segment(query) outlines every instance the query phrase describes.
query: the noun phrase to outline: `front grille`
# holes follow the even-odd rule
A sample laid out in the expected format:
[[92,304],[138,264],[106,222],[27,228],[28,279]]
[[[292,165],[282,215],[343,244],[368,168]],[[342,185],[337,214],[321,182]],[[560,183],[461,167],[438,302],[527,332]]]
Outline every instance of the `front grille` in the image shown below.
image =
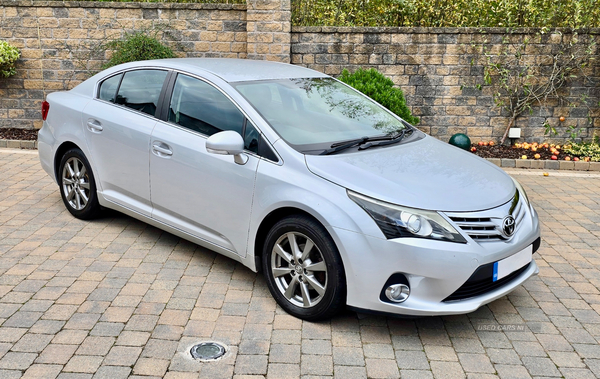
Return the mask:
[[523,203],[517,190],[513,199],[501,206],[490,210],[478,212],[466,212],[446,213],[451,220],[463,231],[473,239],[479,241],[508,239],[501,233],[502,223],[506,215],[512,215],[515,219],[515,233],[526,213]]
[[497,239],[501,238],[501,233],[498,231],[496,223],[493,222],[491,218],[477,218],[455,217],[451,217],[451,220],[455,222],[463,231],[472,238],[477,240],[488,239]]
[[522,273],[532,264],[530,263],[503,278],[494,282],[493,279],[493,269],[494,263],[490,263],[479,267],[471,277],[458,289],[444,300],[442,302],[448,302],[462,300],[482,295],[501,287],[511,281]]

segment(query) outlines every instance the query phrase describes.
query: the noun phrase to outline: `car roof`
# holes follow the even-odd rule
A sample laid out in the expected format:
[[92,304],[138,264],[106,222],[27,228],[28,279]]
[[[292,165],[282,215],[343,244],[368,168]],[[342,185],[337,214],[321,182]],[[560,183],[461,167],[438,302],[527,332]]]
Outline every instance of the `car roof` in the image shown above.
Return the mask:
[[192,72],[199,70],[205,71],[217,76],[228,82],[253,81],[257,80],[280,79],[297,78],[328,77],[328,75],[303,67],[294,65],[276,62],[260,60],[217,58],[177,58],[173,59],[166,59],[138,62],[134,62],[138,65],[149,66],[158,66],[177,69]]

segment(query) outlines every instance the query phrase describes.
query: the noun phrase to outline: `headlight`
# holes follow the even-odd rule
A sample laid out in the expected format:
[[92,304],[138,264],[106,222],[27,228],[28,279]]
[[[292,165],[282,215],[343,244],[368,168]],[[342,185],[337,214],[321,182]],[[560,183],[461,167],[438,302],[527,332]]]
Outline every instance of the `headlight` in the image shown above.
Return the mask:
[[373,219],[386,237],[388,239],[404,237],[423,238],[462,243],[466,243],[466,241],[462,236],[449,222],[436,212],[405,207],[377,200],[348,190],[348,196],[368,213]]
[[523,198],[526,204],[529,206],[530,204],[528,197],[525,191],[518,181],[511,177],[519,193]]

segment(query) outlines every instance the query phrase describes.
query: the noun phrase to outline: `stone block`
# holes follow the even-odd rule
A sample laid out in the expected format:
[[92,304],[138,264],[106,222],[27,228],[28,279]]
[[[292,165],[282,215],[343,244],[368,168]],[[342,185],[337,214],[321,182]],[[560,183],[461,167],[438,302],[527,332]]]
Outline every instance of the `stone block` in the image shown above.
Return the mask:
[[26,149],[33,149],[37,148],[37,141],[21,141],[21,148]]
[[241,21],[235,20],[237,21],[224,21],[223,24],[223,30],[226,31],[241,32],[245,32],[246,30],[246,23],[245,21]]
[[142,9],[117,9],[116,12],[116,18],[119,19],[139,19],[143,18],[143,14]]
[[573,162],[574,164],[574,170],[583,171],[588,171],[590,166],[590,162],[578,161],[577,162]]
[[572,161],[559,161],[559,169],[564,170],[574,170],[575,168],[574,162]]
[[272,43],[274,39],[273,34],[269,33],[262,33],[256,32],[254,33],[248,33],[248,42],[261,43]]
[[514,168],[516,166],[515,159],[510,159],[502,158],[501,161],[501,167],[510,167]]
[[227,42],[213,42],[211,45],[211,51],[214,52],[230,52],[231,50],[231,44]]
[[[4,17],[7,18],[11,18],[15,17],[15,19],[18,15],[18,12],[16,7],[6,6],[4,9]],[[53,15],[51,9],[46,8],[45,10],[46,14],[44,15],[49,16],[47,15],[51,16]]]
[[444,55],[442,59],[442,63],[445,65],[457,65],[459,62],[459,56],[457,55]]
[[217,39],[217,32],[211,31],[204,31],[200,32],[200,40],[203,41],[216,41]]
[[62,19],[58,19],[58,27],[61,28],[80,28],[81,26],[81,21],[80,19],[60,18]]
[[518,168],[531,168],[531,161],[527,159],[516,159],[515,162],[515,167]]
[[530,161],[532,170],[533,169],[543,169],[545,166],[545,161],[543,160],[533,160],[531,161]]

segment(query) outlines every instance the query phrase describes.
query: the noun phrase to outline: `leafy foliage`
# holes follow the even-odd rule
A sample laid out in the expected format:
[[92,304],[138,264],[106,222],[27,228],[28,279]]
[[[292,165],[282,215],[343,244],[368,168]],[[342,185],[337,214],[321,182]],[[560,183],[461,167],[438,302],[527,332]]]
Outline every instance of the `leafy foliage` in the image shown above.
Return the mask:
[[[526,112],[532,112],[533,105],[542,105],[550,98],[561,99],[560,90],[567,82],[580,76],[585,77],[585,70],[594,58],[596,47],[594,40],[588,36],[582,38],[575,33],[569,36],[564,36],[557,32],[553,33],[560,40],[554,44],[552,49],[539,49],[545,38],[545,29],[532,38],[526,36],[520,39],[507,34],[500,48],[493,52],[485,44],[472,46],[474,54],[473,63],[483,57],[484,84],[491,87],[495,104],[509,115],[509,122],[500,143],[506,140],[509,129],[515,125],[517,118]],[[545,122],[546,134],[557,131]],[[531,52],[539,50],[535,55]],[[476,87],[481,89],[481,84]]]
[[341,75],[338,79],[343,82],[349,85],[368,96],[406,121],[412,124],[417,124],[420,120],[416,117],[412,116],[410,111],[406,104],[402,90],[394,86],[394,82],[373,68],[366,70],[360,68],[351,74],[348,70],[344,69]]
[[16,73],[15,65],[16,61],[20,58],[20,53],[18,49],[5,41],[0,41],[0,77],[8,78]]
[[600,27],[600,5],[598,0],[431,0],[292,0],[292,10],[293,24],[307,26],[313,25],[322,26],[410,26],[435,27]]
[[112,51],[112,55],[108,62],[102,67],[106,68],[114,66],[118,64],[130,62],[156,59],[171,58],[176,57],[172,49],[167,46],[157,39],[158,30],[154,30],[149,33],[148,31],[137,31],[126,33],[123,38],[108,42],[105,46],[107,51]]
[[112,2],[142,2],[163,3],[219,3],[240,4],[244,4],[247,2],[244,0],[65,0],[68,1],[89,1]]
[[565,146],[564,151],[570,154],[581,157],[590,157],[591,162],[600,162],[600,145],[598,139],[594,140],[596,141],[590,142],[578,143],[574,143],[569,146]]

